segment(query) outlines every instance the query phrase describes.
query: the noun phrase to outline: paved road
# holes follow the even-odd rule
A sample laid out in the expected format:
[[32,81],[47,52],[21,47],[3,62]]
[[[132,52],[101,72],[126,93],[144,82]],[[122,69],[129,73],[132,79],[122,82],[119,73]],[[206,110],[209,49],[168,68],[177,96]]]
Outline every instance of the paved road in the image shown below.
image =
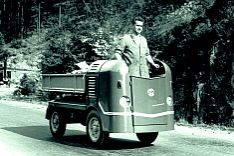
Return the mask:
[[137,140],[134,134],[111,134],[111,138],[107,146],[102,149],[93,148],[88,145],[84,127],[77,124],[69,125],[64,137],[59,140],[52,138],[48,126],[48,121],[44,119],[46,106],[19,102],[0,100],[0,151],[1,155],[8,156],[65,156],[83,156],[81,155],[90,156],[122,156],[129,155],[140,156],[144,155],[151,156],[205,156],[209,155],[218,156],[234,156],[234,133],[229,134],[226,132],[220,132],[195,128],[191,128],[183,126],[176,126],[175,131],[164,132],[160,133],[158,138],[151,146],[142,146]]

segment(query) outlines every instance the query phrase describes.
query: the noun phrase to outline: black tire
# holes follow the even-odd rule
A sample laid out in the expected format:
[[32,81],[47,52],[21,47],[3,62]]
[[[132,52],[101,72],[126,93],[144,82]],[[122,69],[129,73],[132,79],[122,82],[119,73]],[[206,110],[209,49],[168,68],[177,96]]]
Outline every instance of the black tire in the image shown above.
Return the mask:
[[158,132],[152,132],[150,133],[139,133],[135,134],[137,135],[137,137],[142,144],[147,145],[148,145],[155,141],[158,135]]
[[102,123],[99,114],[97,113],[98,112],[93,110],[91,111],[90,111],[87,117],[86,124],[86,130],[88,138],[90,142],[93,146],[102,146],[107,140],[109,136],[109,132],[107,132],[103,131],[102,127]]
[[51,133],[54,138],[60,138],[64,135],[66,128],[66,124],[63,119],[62,115],[57,111],[53,111],[50,117],[49,124]]

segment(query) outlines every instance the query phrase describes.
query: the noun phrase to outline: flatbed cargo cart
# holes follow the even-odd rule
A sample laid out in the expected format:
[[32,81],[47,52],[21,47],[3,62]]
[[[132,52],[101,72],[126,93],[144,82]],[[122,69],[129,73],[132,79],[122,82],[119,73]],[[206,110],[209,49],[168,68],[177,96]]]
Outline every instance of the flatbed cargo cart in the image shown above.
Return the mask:
[[164,63],[160,61],[160,70],[159,74],[146,78],[130,76],[126,71],[126,66],[123,62],[115,60],[99,60],[92,63],[89,70],[85,73],[73,74],[42,74],[42,80],[43,90],[49,92],[55,98],[49,102],[46,114],[46,119],[48,119],[51,132],[54,137],[58,138],[63,136],[65,132],[67,124],[74,123],[80,123],[86,127],[87,135],[91,144],[96,145],[101,145],[105,143],[110,133],[135,133],[142,144],[151,144],[158,137],[158,132],[172,130],[174,129],[174,121],[173,98],[171,72],[168,66]]

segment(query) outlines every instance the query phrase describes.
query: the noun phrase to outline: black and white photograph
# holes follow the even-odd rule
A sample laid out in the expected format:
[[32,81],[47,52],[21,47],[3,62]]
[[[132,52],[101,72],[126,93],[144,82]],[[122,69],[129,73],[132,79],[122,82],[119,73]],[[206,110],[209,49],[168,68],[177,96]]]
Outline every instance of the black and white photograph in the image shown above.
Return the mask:
[[234,0],[228,0],[0,0],[0,155],[5,156],[159,156],[234,156]]

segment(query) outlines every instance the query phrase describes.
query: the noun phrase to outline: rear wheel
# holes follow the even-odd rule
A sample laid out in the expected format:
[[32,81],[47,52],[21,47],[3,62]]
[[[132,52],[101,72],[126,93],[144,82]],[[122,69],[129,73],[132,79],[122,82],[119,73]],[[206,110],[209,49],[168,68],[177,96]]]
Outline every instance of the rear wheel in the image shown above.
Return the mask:
[[103,131],[102,126],[101,120],[99,114],[95,111],[92,110],[88,115],[86,125],[86,130],[88,138],[91,144],[95,146],[100,146],[104,144],[108,138],[109,136],[109,132],[107,132]]
[[62,137],[64,135],[66,128],[66,124],[63,119],[61,114],[59,112],[55,111],[51,114],[51,116],[49,122],[51,134],[54,136],[52,137],[58,138]]
[[158,135],[158,132],[153,132],[149,133],[138,133],[136,134],[138,139],[140,140],[138,141],[142,141],[140,142],[146,145],[148,145],[155,141]]

